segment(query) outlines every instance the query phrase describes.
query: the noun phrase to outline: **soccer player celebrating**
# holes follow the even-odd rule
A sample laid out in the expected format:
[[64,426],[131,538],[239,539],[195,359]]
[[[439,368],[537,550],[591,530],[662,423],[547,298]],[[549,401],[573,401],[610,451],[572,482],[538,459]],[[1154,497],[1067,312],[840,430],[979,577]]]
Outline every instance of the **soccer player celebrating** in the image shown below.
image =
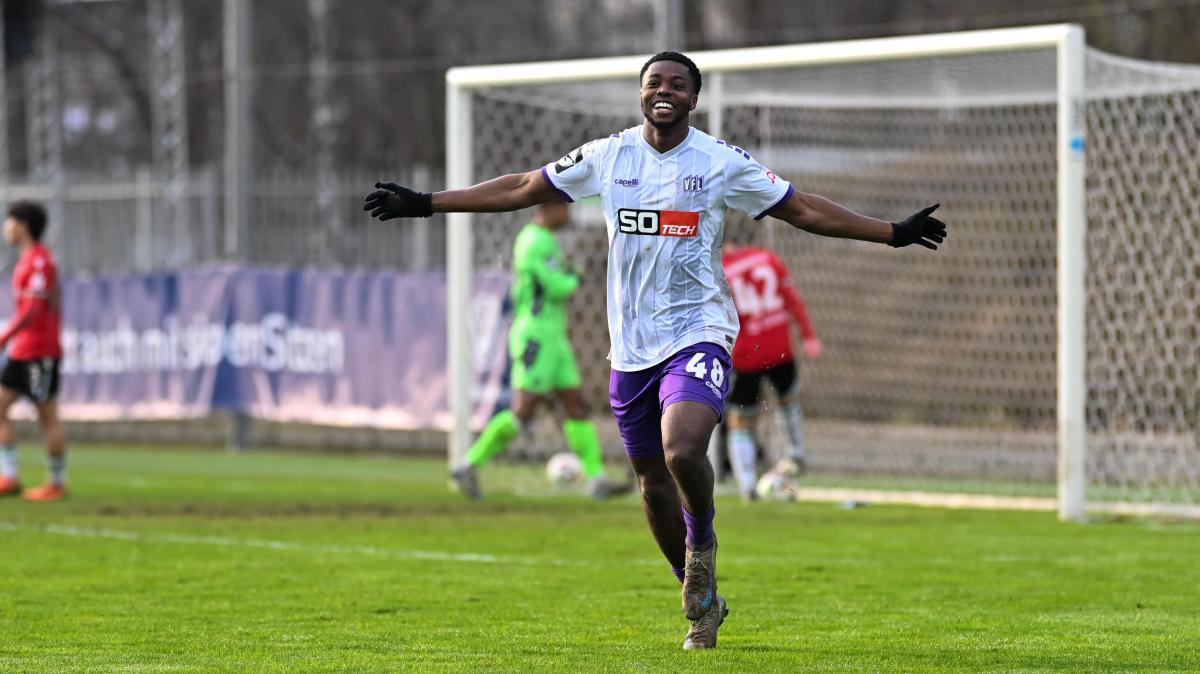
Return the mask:
[[9,207],[4,225],[4,238],[21,252],[13,274],[15,315],[0,335],[0,349],[8,348],[7,361],[0,375],[0,495],[11,495],[20,492],[15,434],[8,417],[9,410],[19,395],[29,399],[35,406],[47,452],[49,480],[42,486],[25,490],[22,497],[32,501],[55,501],[65,497],[65,462],[66,440],[58,418],[56,397],[59,386],[59,364],[62,354],[60,339],[60,292],[55,264],[49,250],[40,243],[47,224],[46,212],[40,205],[30,202],[17,202]]
[[567,417],[563,423],[563,433],[568,446],[580,459],[593,496],[603,498],[627,491],[633,487],[614,484],[606,480],[598,435],[580,391],[581,379],[568,337],[566,301],[579,286],[580,276],[567,266],[554,234],[569,223],[568,202],[557,200],[539,205],[532,222],[525,226],[515,240],[513,252],[514,277],[511,292],[514,303],[514,317],[509,336],[509,351],[512,362],[511,380],[515,395],[512,406],[492,418],[468,453],[463,464],[455,467],[451,475],[461,492],[472,500],[482,497],[475,470],[506,448],[531,420],[536,406],[553,394],[563,405]]
[[727,246],[722,263],[724,272],[731,289],[741,328],[732,352],[733,375],[728,402],[728,456],[743,500],[754,500],[757,475],[756,447],[751,430],[758,408],[761,383],[764,379],[770,382],[781,400],[776,415],[785,434],[786,451],[775,467],[776,471],[792,477],[805,473],[807,463],[804,448],[802,411],[799,402],[797,367],[793,356],[789,318],[799,326],[805,355],[812,359],[820,356],[822,345],[813,328],[805,304],[795,289],[783,264],[775,254],[765,249],[749,246]]
[[737,317],[720,264],[725,210],[732,207],[759,219],[770,215],[811,233],[902,246],[918,243],[932,249],[946,237],[945,224],[929,216],[936,206],[927,207],[897,224],[860,215],[819,196],[802,193],[742,151],[689,126],[689,113],[695,109],[702,86],[701,72],[689,58],[676,52],[661,52],[645,62],[640,77],[640,104],[645,123],[581,146],[554,163],[526,173],[506,175],[466,188],[430,194],[383,182],[365,199],[364,209],[380,219],[429,216],[435,212],[495,212],[515,210],[554,200],[599,196],[609,233],[607,308],[611,348],[610,401],[625,448],[637,477],[650,530],[682,585],[682,611],[691,622],[684,649],[712,648],[728,609],[717,589],[712,468],[706,456],[710,433],[722,416],[732,349],[738,330]]

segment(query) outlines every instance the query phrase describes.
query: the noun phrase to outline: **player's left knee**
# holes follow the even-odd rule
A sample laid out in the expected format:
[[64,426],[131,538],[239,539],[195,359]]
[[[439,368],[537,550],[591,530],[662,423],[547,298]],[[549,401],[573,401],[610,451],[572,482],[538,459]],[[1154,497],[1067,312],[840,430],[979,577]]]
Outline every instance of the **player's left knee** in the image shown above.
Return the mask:
[[675,471],[681,469],[690,469],[702,463],[707,463],[708,459],[707,455],[708,445],[707,441],[701,443],[692,441],[688,439],[682,439],[675,442],[664,442],[664,448],[667,464]]

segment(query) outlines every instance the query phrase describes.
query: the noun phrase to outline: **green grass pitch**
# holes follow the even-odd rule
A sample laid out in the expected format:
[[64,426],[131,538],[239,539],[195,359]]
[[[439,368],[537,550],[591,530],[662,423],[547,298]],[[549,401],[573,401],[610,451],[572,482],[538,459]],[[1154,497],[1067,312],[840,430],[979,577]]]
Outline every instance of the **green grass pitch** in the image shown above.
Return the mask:
[[[677,586],[649,536],[636,497],[603,504],[549,488],[534,467],[496,466],[483,474],[487,500],[469,504],[448,491],[440,461],[352,456],[81,447],[70,458],[71,500],[53,505],[0,500],[0,672],[314,671],[713,672],[1131,672],[1200,670],[1200,525],[1133,520],[1064,525],[1048,514],[955,511],[875,506],[850,511],[820,504],[742,503],[719,498],[716,525],[721,544],[718,571],[731,611],[714,652],[681,651],[687,624],[680,612]],[[22,453],[28,482],[42,475],[38,452]]]

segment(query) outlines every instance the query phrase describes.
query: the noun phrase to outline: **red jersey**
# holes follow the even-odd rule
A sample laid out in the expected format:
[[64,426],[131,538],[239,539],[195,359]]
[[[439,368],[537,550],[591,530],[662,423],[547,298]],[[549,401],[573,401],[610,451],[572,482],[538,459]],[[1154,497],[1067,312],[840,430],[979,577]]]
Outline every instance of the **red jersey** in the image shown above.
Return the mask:
[[804,304],[792,285],[786,269],[776,255],[764,249],[753,247],[739,247],[725,254],[722,263],[725,274],[731,288],[741,327],[733,349],[732,362],[734,369],[743,372],[760,372],[794,359],[789,328],[789,317],[796,321],[805,339],[816,337]]
[[2,337],[12,337],[8,350],[9,357],[16,360],[33,360],[43,358],[62,358],[60,335],[61,324],[60,311],[60,300],[56,267],[49,250],[37,243],[22,254],[13,271],[13,283],[15,315]]

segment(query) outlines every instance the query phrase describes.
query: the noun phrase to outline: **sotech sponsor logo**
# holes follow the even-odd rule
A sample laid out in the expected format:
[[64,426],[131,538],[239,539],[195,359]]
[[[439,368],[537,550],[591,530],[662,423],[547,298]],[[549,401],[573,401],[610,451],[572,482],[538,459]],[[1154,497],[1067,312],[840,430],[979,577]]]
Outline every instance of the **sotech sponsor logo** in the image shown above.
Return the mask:
[[620,232],[628,234],[690,238],[697,236],[700,213],[696,212],[629,209],[618,209],[617,218]]

